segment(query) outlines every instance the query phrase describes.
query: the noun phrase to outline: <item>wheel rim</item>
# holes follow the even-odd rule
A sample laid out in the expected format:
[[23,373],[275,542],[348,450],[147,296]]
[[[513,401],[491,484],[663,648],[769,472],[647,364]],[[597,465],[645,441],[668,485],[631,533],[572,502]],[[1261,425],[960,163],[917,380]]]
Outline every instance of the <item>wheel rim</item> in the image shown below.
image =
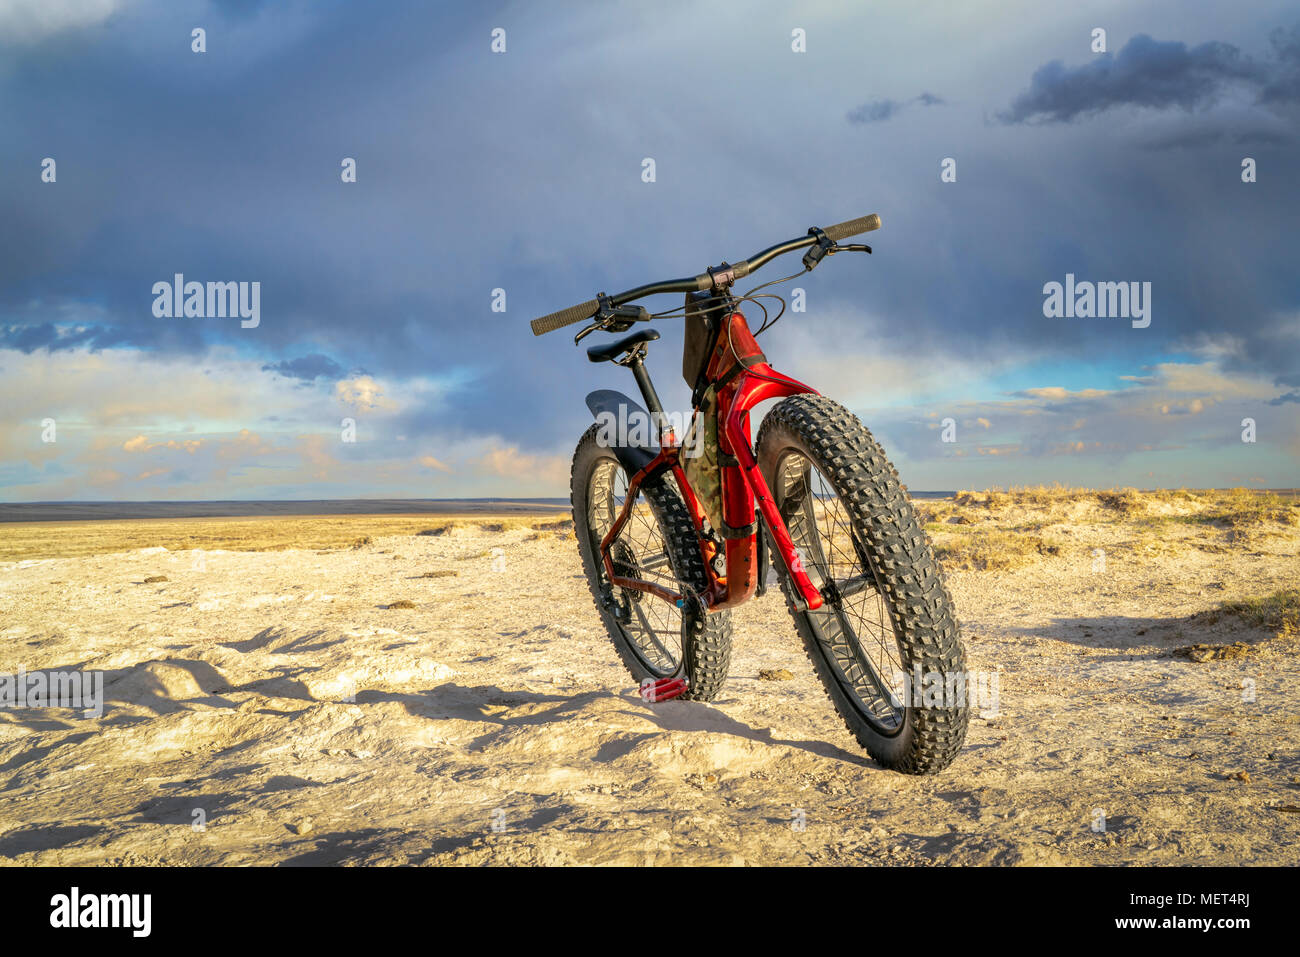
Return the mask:
[[897,735],[903,725],[907,711],[900,697],[905,670],[894,615],[864,543],[852,526],[850,514],[836,489],[805,455],[789,449],[777,463],[775,500],[811,581],[824,594],[824,606],[804,613],[839,683],[856,709],[880,734]]
[[[668,676],[676,671],[682,656],[682,613],[676,607],[654,596],[614,586],[609,580],[600,552],[600,544],[621,512],[627,497],[627,475],[614,459],[601,459],[592,471],[587,493],[587,521],[604,603],[633,652],[647,671],[656,676]],[[611,557],[616,569],[635,571],[635,577],[678,591],[679,586],[670,562],[667,546],[658,521],[645,495],[638,491],[629,519],[611,546]]]

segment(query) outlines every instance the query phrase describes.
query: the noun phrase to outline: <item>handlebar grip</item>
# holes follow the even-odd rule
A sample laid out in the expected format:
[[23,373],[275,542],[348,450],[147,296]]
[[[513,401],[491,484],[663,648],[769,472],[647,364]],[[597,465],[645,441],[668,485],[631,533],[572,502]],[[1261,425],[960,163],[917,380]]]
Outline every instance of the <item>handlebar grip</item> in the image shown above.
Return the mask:
[[538,336],[565,326],[591,318],[596,314],[599,308],[599,303],[596,299],[585,303],[567,308],[532,320],[530,324],[534,335]]
[[880,228],[881,222],[878,214],[872,214],[867,216],[835,225],[825,229],[826,235],[833,241],[837,241],[856,235]]

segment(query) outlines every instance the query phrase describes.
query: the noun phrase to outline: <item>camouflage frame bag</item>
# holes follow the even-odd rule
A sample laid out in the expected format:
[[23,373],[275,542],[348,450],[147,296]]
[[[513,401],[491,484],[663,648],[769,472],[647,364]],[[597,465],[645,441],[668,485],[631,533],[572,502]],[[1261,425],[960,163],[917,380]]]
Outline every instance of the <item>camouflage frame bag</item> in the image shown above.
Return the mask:
[[716,386],[711,383],[703,394],[682,451],[685,474],[713,529],[723,530],[722,484],[717,416],[718,406]]

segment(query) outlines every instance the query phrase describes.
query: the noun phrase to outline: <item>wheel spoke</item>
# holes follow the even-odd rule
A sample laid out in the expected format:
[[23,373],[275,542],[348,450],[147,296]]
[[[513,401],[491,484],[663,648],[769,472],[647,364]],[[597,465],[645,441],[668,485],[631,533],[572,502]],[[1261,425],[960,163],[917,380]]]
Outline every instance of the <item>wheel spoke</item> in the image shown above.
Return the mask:
[[[602,584],[621,613],[615,615],[619,627],[634,652],[652,674],[667,675],[676,669],[681,658],[681,611],[658,598],[632,589],[623,589],[609,582],[602,562],[597,560],[598,572]],[[629,510],[628,519],[611,546],[611,555],[621,576],[662,583],[676,591],[676,580],[667,546],[655,515],[648,501],[638,492]],[[627,498],[627,481],[625,471],[611,460],[596,466],[589,483],[588,518],[596,550],[621,513]]]
[[888,682],[902,669],[902,659],[885,596],[880,593],[867,557],[868,552],[853,529],[846,504],[808,459],[791,451],[777,469],[777,502],[796,546],[804,555],[807,574],[829,599],[819,610],[807,614],[844,684],[875,722],[890,732],[901,725],[902,715],[898,699]]

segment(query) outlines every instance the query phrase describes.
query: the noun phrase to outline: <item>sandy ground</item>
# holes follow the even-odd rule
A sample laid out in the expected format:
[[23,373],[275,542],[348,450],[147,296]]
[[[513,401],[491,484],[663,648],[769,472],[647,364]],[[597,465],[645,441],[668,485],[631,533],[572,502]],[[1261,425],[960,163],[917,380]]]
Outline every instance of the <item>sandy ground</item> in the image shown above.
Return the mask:
[[[359,547],[262,551],[146,549],[0,562],[0,670],[101,669],[108,706],[99,718],[48,708],[0,709],[0,862],[23,864],[804,864],[1300,863],[1300,699],[1295,645],[1230,616],[1202,615],[1226,599],[1267,594],[1300,582],[1299,530],[1280,526],[1247,537],[1213,528],[1134,530],[1063,514],[1035,532],[1063,545],[1017,569],[949,573],[973,669],[1000,672],[998,716],[972,720],[966,750],[946,772],[925,779],[893,774],[870,763],[831,710],[776,591],[737,611],[732,680],[717,702],[642,703],[598,622],[569,531],[471,521],[439,535],[381,534]],[[1251,653],[1237,660],[1190,661],[1170,654],[1178,645],[1248,641]],[[792,680],[759,680],[759,670],[783,668]]]

